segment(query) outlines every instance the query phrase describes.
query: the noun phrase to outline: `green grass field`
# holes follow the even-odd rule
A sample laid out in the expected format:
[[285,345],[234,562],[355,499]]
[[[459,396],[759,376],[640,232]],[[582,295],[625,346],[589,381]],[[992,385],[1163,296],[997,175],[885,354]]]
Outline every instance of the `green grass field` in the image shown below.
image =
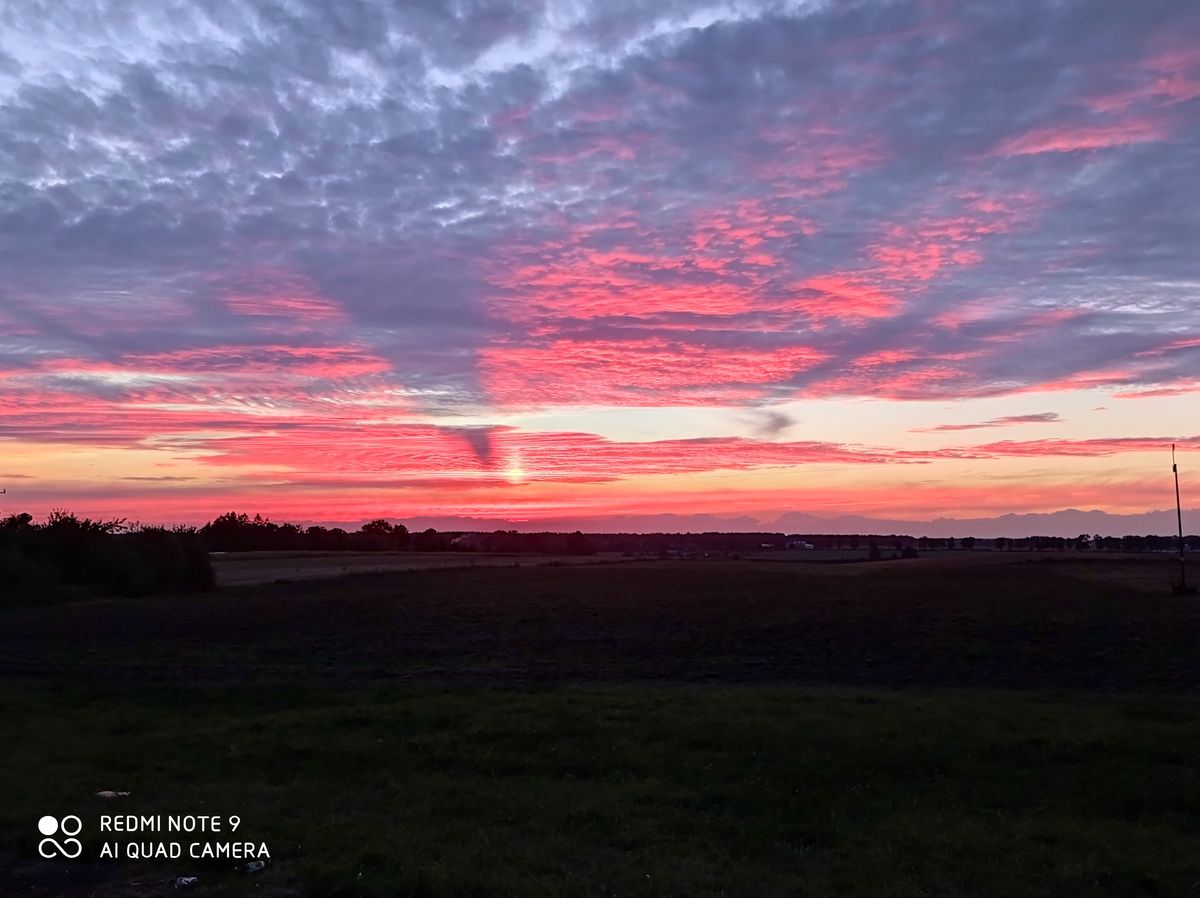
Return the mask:
[[[1152,592],[1158,571],[991,561],[978,564],[838,571],[783,566],[653,564],[604,568],[433,572],[234,591],[200,599],[94,603],[20,611],[0,617],[0,645],[9,664],[0,683],[0,894],[110,898],[167,894],[173,876],[198,875],[195,895],[353,896],[651,895],[1090,896],[1200,894],[1200,705],[1194,686],[1196,607]],[[274,863],[258,875],[236,873],[231,861],[100,862],[96,821],[101,813],[240,815],[242,836],[267,843]],[[74,812],[86,822],[81,863],[41,862],[36,855],[38,817]],[[128,799],[98,800],[103,789],[131,791]]]

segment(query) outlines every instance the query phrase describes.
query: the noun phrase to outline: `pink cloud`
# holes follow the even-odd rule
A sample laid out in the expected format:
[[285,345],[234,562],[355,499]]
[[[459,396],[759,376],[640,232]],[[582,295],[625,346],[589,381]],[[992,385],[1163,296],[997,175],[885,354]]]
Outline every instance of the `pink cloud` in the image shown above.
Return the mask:
[[345,323],[348,318],[339,304],[321,294],[308,279],[293,272],[267,267],[262,267],[231,277],[216,278],[222,303],[232,312],[248,317],[266,319],[261,326],[272,328],[276,333],[294,331]]
[[848,321],[860,321],[866,319],[891,317],[900,311],[902,304],[898,298],[885,292],[857,273],[849,272],[808,278],[793,285],[793,289],[803,294],[792,304],[816,319],[830,318]]
[[1074,126],[1060,125],[1039,127],[1003,141],[997,149],[998,154],[1009,156],[1049,153],[1064,153],[1108,149],[1142,143],[1166,140],[1170,135],[1170,129],[1160,119],[1143,117],[1125,119],[1113,122]]
[[[1193,45],[1176,44],[1171,46],[1160,47],[1144,59],[1119,67],[1116,73],[1123,83],[1121,87],[1104,91],[1092,92],[1084,98],[1084,104],[1094,112],[1105,114],[1123,111],[1133,106],[1168,107],[1200,97],[1200,51]],[[1172,44],[1173,38],[1167,38],[1165,43]]]
[[157,353],[131,354],[123,357],[122,362],[129,370],[176,373],[184,372],[193,373],[228,372],[248,374],[296,375],[325,379],[346,378],[385,373],[390,370],[390,364],[364,347],[354,346],[298,346],[286,344],[253,344],[249,345],[214,346]]
[[988,212],[979,211],[971,215],[922,219],[913,224],[893,225],[888,228],[884,241],[871,247],[871,256],[880,266],[882,276],[899,281],[930,281],[945,268],[975,265],[984,259],[978,245],[987,236],[1009,231],[1013,223],[1013,216],[999,214],[997,207],[987,206]]
[[827,355],[811,347],[795,346],[771,349],[748,347],[706,347],[654,338],[623,341],[587,340],[558,340],[542,346],[492,346],[480,352],[480,369],[489,397],[502,406],[534,406],[546,404],[693,405],[744,402],[762,395],[763,386],[785,380],[820,363]]
[[1094,389],[1134,383],[1140,378],[1138,372],[1128,369],[1114,369],[1083,371],[1062,377],[1030,384],[1018,388],[1013,392],[1047,392]]
[[1121,437],[1074,440],[1064,439],[1026,441],[1003,441],[970,447],[974,451],[995,456],[1034,456],[1039,457],[1062,456],[1095,457],[1134,452],[1157,452],[1168,451],[1172,443],[1183,449],[1200,450],[1200,437]]
[[1148,389],[1121,392],[1112,394],[1114,399],[1131,399],[1158,398],[1192,394],[1200,391],[1200,381],[1186,381],[1171,385]]
[[854,174],[870,170],[887,159],[888,153],[876,135],[849,135],[832,126],[810,120],[808,111],[801,109],[797,121],[779,116],[759,129],[758,138],[773,148],[771,152],[760,155],[753,163],[753,172],[758,179],[771,184],[775,195],[793,198],[811,198],[843,190]]
[[877,398],[903,400],[923,400],[987,395],[999,391],[989,385],[977,383],[969,370],[959,363],[959,357],[942,359],[923,357],[911,363],[903,362],[898,358],[888,371],[887,363],[877,358],[872,364],[856,364],[831,377],[808,384],[798,392],[800,396],[810,398],[827,398],[843,396],[868,395]]
[[1169,341],[1160,346],[1149,349],[1136,353],[1137,356],[1160,356],[1180,351],[1200,348],[1200,337],[1185,337]]

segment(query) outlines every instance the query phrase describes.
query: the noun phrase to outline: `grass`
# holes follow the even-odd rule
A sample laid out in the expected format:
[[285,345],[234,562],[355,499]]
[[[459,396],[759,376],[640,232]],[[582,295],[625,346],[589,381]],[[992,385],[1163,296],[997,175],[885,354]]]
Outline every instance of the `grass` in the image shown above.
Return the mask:
[[[518,689],[419,686],[345,690],[242,687],[104,688],[41,683],[6,687],[2,712],[10,725],[0,741],[1,829],[31,851],[38,816],[74,811],[84,819],[94,851],[99,812],[240,814],[245,837],[267,842],[275,863],[259,881],[288,895],[592,895],[1186,895],[1200,882],[1200,770],[1190,746],[1200,744],[1198,704],[1190,698],[1053,698],[1015,694],[854,692],[827,688],[645,685]],[[245,881],[227,876],[231,863],[130,866],[124,879],[199,873],[213,894],[240,894]],[[130,790],[121,804],[89,798],[100,789]]]
[[[1200,893],[1200,780],[1196,602],[1160,591],[1159,564],[1003,558],[854,566],[665,562],[595,567],[428,571],[227,590],[206,597],[80,603],[21,609],[0,619],[0,895],[135,898],[164,894],[173,875],[201,875],[195,895],[336,896],[1037,896],[1188,896]],[[233,862],[96,863],[99,813],[241,815],[240,837],[267,842],[275,863],[252,880],[232,871]],[[72,812],[84,818],[88,863],[38,862],[36,819]],[[96,799],[102,789],[130,790],[127,800]]]

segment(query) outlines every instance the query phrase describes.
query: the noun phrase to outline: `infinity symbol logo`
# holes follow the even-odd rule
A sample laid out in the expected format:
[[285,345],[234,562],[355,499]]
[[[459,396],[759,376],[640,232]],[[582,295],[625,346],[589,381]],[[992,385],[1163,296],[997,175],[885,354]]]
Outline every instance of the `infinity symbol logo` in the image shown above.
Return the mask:
[[[73,837],[79,834],[82,828],[82,823],[79,817],[72,815],[64,816],[61,821],[52,816],[42,816],[38,823],[38,828],[44,837],[39,843],[38,849],[41,856],[48,859],[61,855],[69,859],[78,858],[82,852],[81,841]],[[48,838],[60,832],[65,837],[61,843],[53,838]]]

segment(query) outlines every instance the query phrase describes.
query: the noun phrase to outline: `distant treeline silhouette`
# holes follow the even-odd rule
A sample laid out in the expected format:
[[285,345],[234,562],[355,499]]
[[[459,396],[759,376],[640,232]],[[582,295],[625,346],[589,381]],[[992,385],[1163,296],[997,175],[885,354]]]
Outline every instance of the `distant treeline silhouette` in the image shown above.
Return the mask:
[[[1176,550],[1178,543],[1177,537],[1149,535],[1116,537],[1084,534],[1071,538],[1048,536],[985,539],[968,536],[959,538],[915,537],[903,534],[786,534],[779,532],[757,532],[737,533],[708,532],[704,533],[658,533],[650,534],[610,533],[588,534],[600,552],[632,552],[636,554],[676,554],[737,553],[812,549],[819,550],[868,550],[873,557],[887,553],[909,557],[916,551],[955,550],[1042,551],[1062,550],[1139,552]],[[1192,550],[1200,550],[1200,536],[1185,537],[1185,544]]]
[[294,524],[274,522],[257,514],[253,517],[243,513],[229,512],[204,525],[197,531],[212,552],[279,551],[294,550],[317,551],[413,551],[418,552],[469,551],[551,554],[594,554],[596,549],[592,541],[581,533],[518,533],[514,531],[497,531],[493,533],[444,533],[432,528],[411,533],[404,524],[378,519],[367,522],[357,531],[351,532],[339,527],[311,526],[304,528]]
[[420,548],[427,551],[445,550],[449,542],[435,531],[412,535],[402,523],[394,525],[384,519],[370,521],[353,533],[337,527],[312,526],[305,528],[289,523],[277,523],[257,514],[252,517],[243,513],[229,512],[200,527],[198,533],[212,552],[224,552],[306,550],[315,551],[394,551]]
[[28,514],[13,515],[0,520],[0,580],[4,587],[5,604],[24,604],[88,596],[143,596],[157,593],[208,590],[214,586],[214,575],[206,546],[194,528],[170,529],[127,524],[124,520],[99,521],[78,517],[68,511],[56,510],[40,525]]
[[[890,534],[787,534],[780,532],[633,533],[531,532],[500,530],[488,532],[438,531],[432,528],[412,532],[403,524],[377,519],[364,524],[358,531],[275,522],[262,516],[229,512],[200,527],[197,531],[212,552],[307,550],[314,551],[446,551],[581,555],[599,552],[653,556],[700,555],[718,553],[743,553],[810,548],[821,550],[868,550],[873,558],[888,553],[910,557],[918,551],[976,549],[1043,551],[1053,550],[1164,551],[1177,547],[1174,537],[1152,536],[1109,537],[1083,534],[1074,538],[1035,536],[1017,539],[935,538]],[[1187,537],[1190,545],[1200,550],[1200,537]]]

